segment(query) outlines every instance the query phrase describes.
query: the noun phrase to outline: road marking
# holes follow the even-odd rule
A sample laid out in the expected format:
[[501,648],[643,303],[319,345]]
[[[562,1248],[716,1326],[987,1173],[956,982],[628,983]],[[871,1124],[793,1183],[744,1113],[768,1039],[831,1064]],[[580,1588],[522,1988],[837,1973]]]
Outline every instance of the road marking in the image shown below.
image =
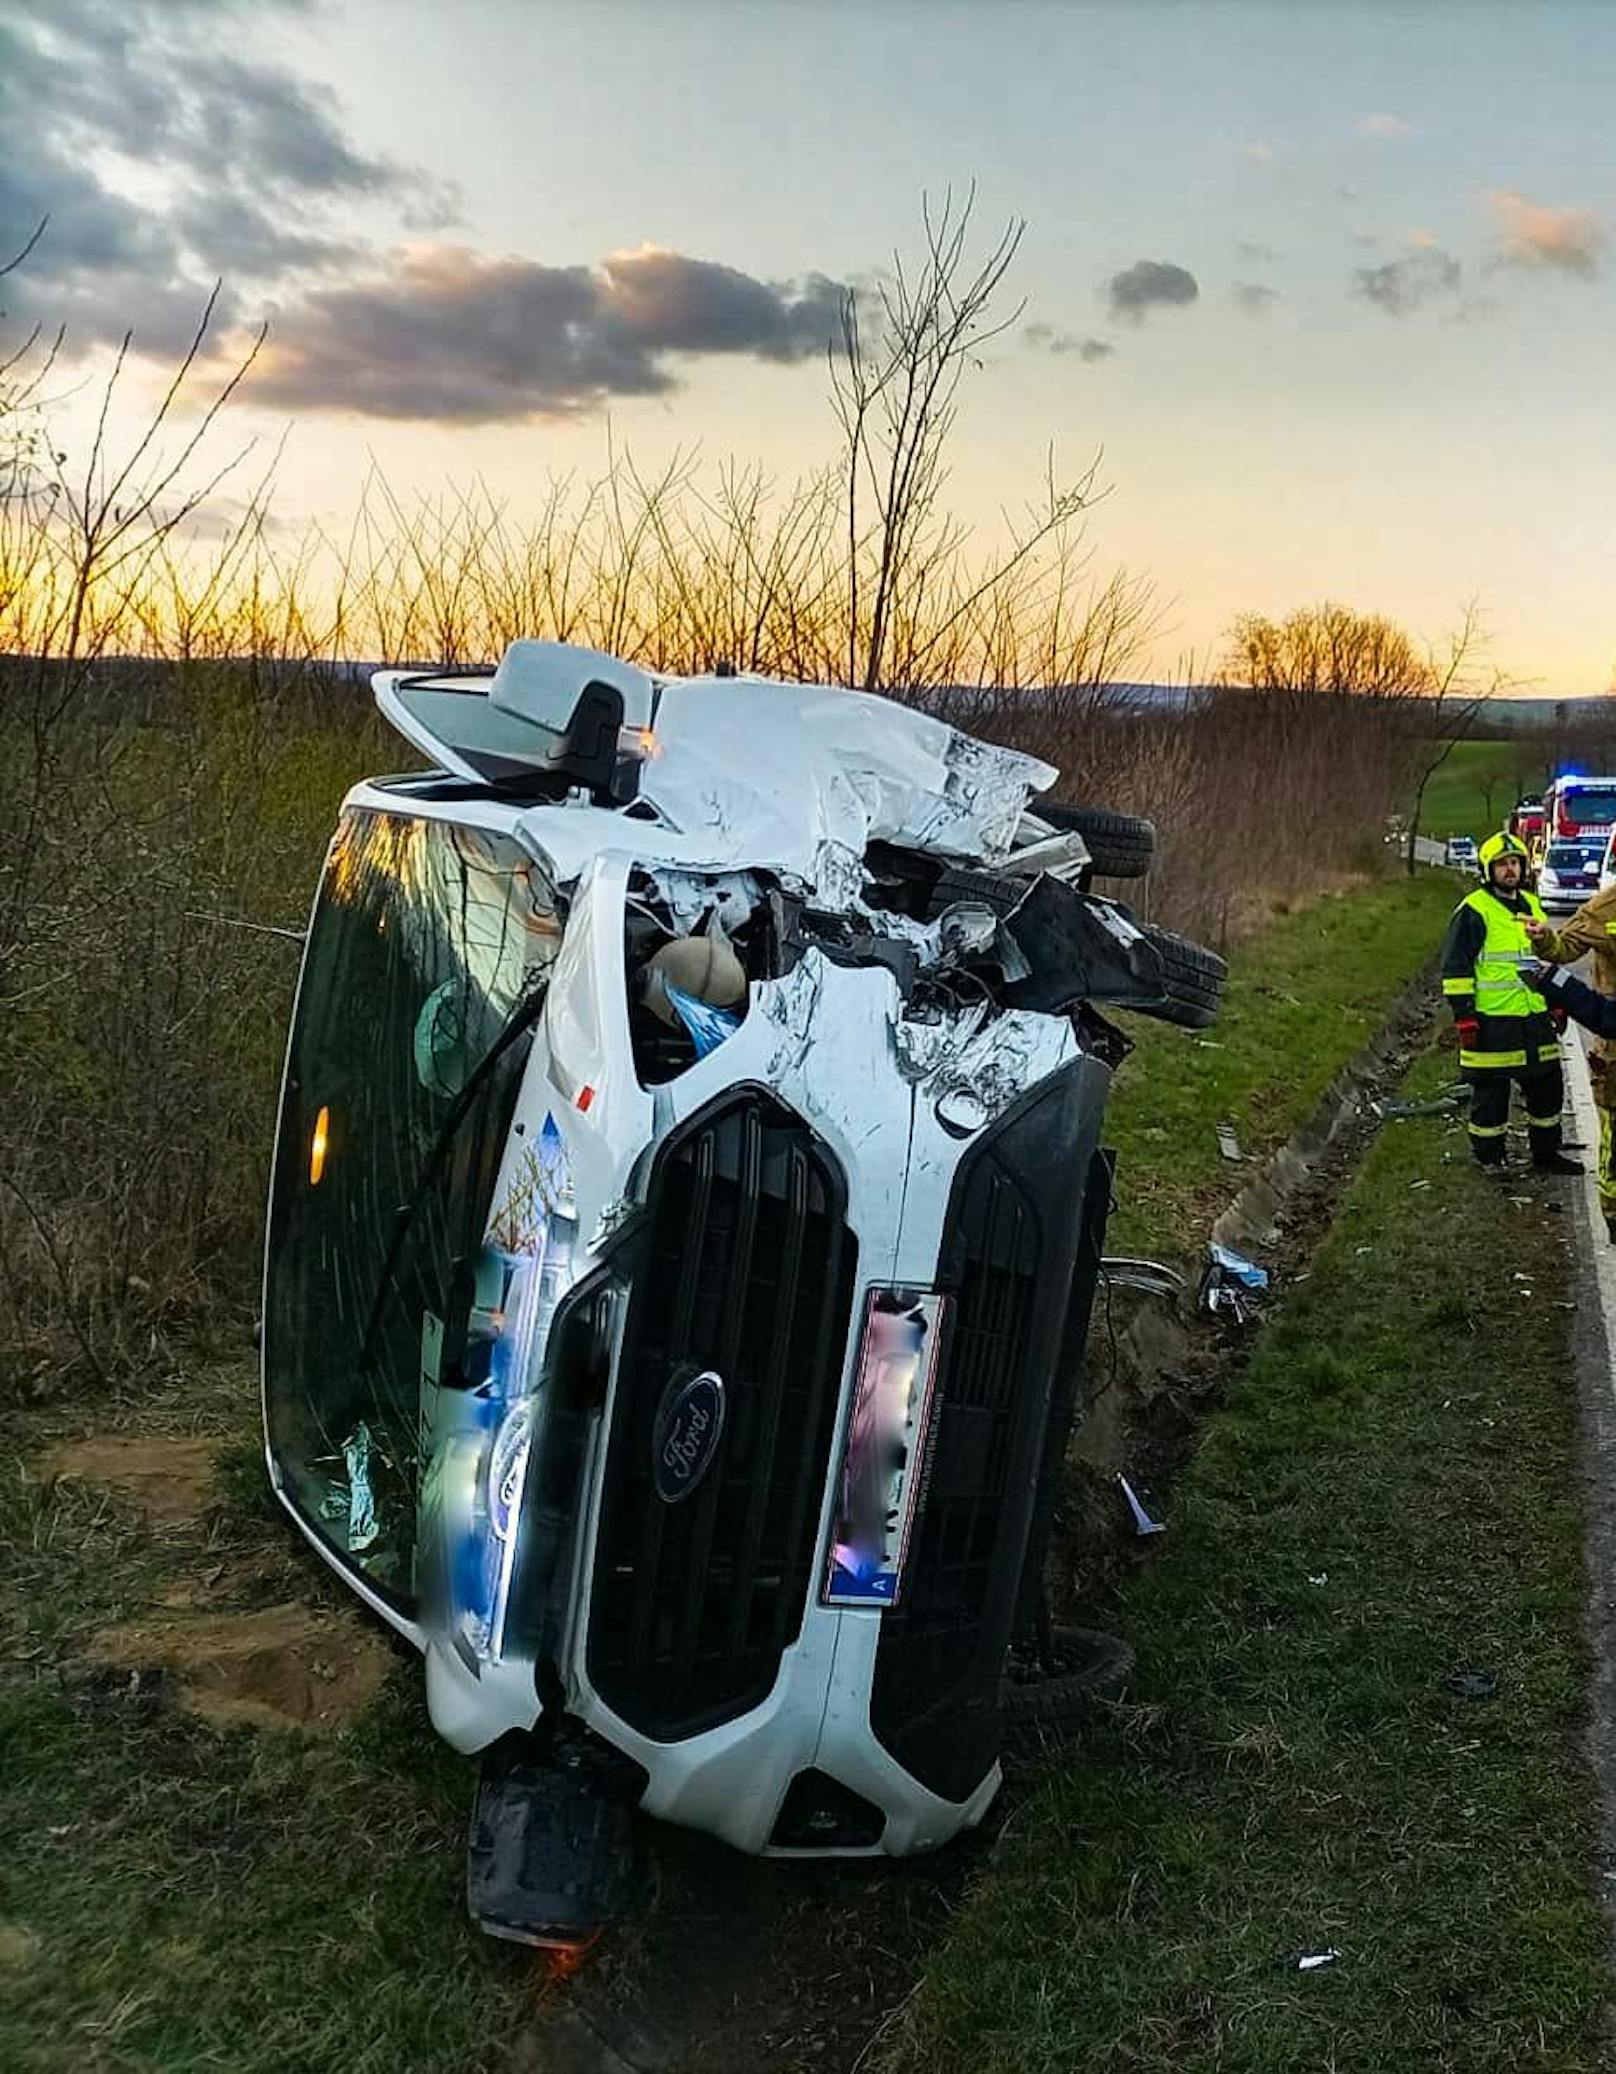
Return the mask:
[[1584,1256],[1591,1266],[1606,1354],[1605,1368],[1607,1385],[1616,1398],[1616,1368],[1609,1357],[1616,1346],[1616,1247],[1608,1238],[1597,1182],[1597,1151],[1599,1140],[1599,1123],[1583,1041],[1576,1037],[1562,1040],[1562,1053],[1576,1136],[1591,1152],[1581,1183],[1573,1192]]

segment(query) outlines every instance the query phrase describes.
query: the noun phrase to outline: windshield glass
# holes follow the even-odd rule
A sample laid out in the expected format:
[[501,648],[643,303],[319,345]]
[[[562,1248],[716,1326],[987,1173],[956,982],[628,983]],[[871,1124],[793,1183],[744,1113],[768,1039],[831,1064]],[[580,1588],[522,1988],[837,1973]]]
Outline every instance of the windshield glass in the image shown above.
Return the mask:
[[[471,1306],[476,1257],[531,1033],[510,1046],[476,1087],[449,1142],[421,1182],[452,1106],[518,1005],[544,977],[561,941],[554,892],[541,868],[511,839],[452,824],[362,809],[345,815],[331,846],[306,953],[278,1136],[263,1335],[266,1407],[271,1445],[298,1511],[367,1579],[402,1607],[412,1601],[423,1372],[436,1377],[444,1340]],[[386,1263],[403,1207],[419,1197],[390,1268]]]
[[1550,843],[1547,853],[1547,864],[1556,870],[1573,871],[1592,870],[1598,862],[1599,853],[1597,849],[1566,842]]
[[1577,825],[1606,826],[1616,822],[1616,787],[1584,788],[1580,787],[1567,792],[1563,802],[1562,811],[1566,819]]

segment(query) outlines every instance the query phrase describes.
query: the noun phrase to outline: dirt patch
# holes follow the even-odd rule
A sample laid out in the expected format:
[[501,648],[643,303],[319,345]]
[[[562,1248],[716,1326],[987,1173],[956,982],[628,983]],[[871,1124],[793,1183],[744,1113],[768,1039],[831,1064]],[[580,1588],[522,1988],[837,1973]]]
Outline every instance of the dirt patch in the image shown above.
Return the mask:
[[14,1970],[27,1967],[38,1957],[42,1942],[37,1934],[24,1926],[12,1923],[0,1922],[0,1970]]
[[57,1445],[43,1460],[42,1467],[48,1478],[93,1483],[143,1511],[154,1523],[175,1524],[199,1519],[215,1500],[215,1465],[220,1443],[214,1438],[153,1434],[94,1436]]
[[149,1619],[105,1630],[90,1641],[86,1658],[97,1667],[134,1671],[159,1670],[170,1675],[183,1708],[214,1727],[329,1732],[351,1723],[375,1695],[394,1659],[388,1643],[356,1618],[289,1603],[244,1613],[220,1613]]

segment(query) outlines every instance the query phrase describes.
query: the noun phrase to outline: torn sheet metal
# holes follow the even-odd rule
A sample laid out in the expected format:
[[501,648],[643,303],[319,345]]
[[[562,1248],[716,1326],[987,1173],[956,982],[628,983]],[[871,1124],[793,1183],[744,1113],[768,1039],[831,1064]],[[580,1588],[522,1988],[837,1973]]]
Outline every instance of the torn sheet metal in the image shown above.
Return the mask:
[[709,837],[724,855],[741,854],[804,885],[819,903],[845,910],[862,892],[862,858],[871,840],[883,840],[951,858],[1000,859],[1013,844],[1030,797],[1053,783],[1057,771],[1038,759],[975,740],[934,717],[868,694],[756,679],[695,679],[668,683],[661,692],[655,724],[657,751],[644,770],[640,795],[682,838]]
[[952,1130],[971,1130],[999,1115],[1025,1089],[1055,1068],[1067,1051],[1067,1029],[1058,1019],[1030,1012],[1009,1011],[988,1022],[985,1005],[974,1006],[933,1024],[899,1020],[894,1024],[894,1041],[900,1073],[917,1084],[918,1093],[937,1107],[940,1119]]
[[[902,820],[887,839],[921,848],[994,857],[1005,855],[1014,842],[1029,793],[1044,790],[1059,775],[1054,768],[1035,759],[950,729],[942,757],[944,776],[940,797],[927,797],[931,787],[924,782],[914,784],[902,810]],[[897,801],[891,788],[883,802],[890,809]]]
[[813,1039],[813,1023],[820,999],[823,965],[822,953],[809,952],[780,980],[755,991],[754,1001],[763,1021],[774,1027],[775,1038],[766,1067],[771,1080],[776,1083],[782,1076],[801,1067]]
[[668,911],[677,933],[690,933],[712,913],[731,934],[741,927],[762,897],[761,885],[752,872],[724,872],[699,874],[678,869],[647,866],[646,871],[657,896]]
[[1140,1257],[1122,1256],[1105,1256],[1101,1263],[1101,1271],[1105,1284],[1112,1289],[1128,1289],[1169,1299],[1176,1299],[1184,1290],[1184,1278],[1175,1270],[1162,1263]]

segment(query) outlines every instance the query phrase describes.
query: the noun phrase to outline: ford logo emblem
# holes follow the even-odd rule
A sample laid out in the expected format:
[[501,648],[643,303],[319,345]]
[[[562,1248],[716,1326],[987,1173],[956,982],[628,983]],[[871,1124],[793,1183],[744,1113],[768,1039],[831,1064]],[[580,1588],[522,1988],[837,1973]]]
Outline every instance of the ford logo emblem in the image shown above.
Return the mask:
[[675,1378],[664,1394],[656,1416],[653,1437],[653,1480],[657,1495],[664,1503],[674,1504],[690,1496],[702,1482],[716,1455],[724,1424],[725,1390],[721,1377],[715,1371],[708,1370]]

